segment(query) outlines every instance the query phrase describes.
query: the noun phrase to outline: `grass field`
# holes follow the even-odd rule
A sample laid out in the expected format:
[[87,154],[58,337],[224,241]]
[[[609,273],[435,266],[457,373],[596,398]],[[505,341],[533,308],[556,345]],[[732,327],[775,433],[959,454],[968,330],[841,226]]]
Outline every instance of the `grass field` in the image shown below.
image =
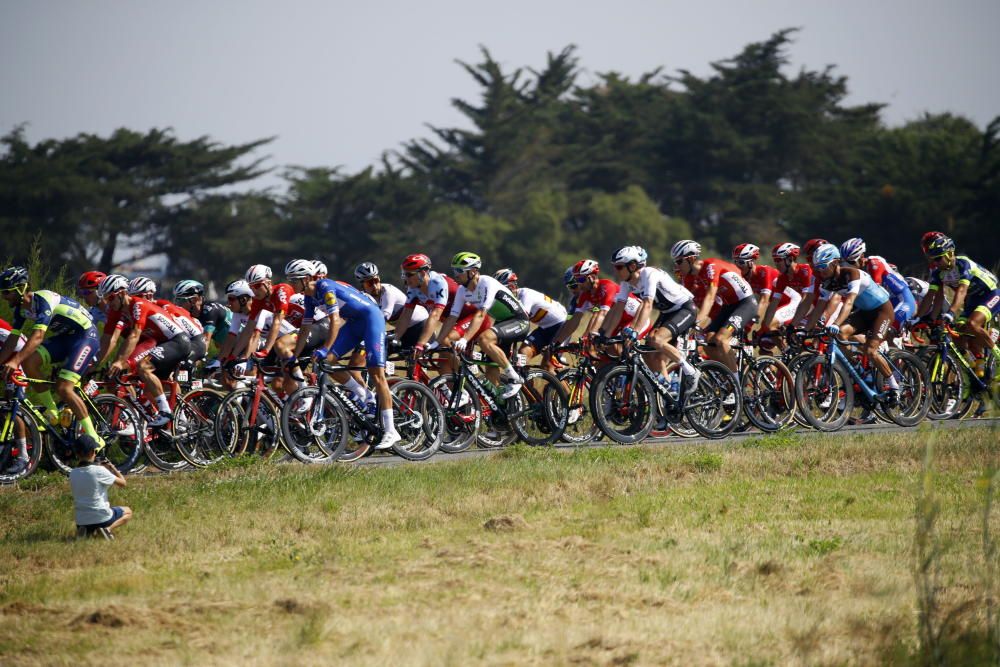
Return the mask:
[[925,442],[934,440],[933,494],[941,509],[929,538],[943,550],[931,563],[940,569],[937,621],[956,610],[947,638],[964,634],[983,652],[997,564],[983,568],[984,471],[1000,462],[999,433],[985,429],[935,431],[927,427],[897,435],[775,436],[720,446],[594,449],[568,453],[517,448],[487,459],[386,468],[358,468],[234,463],[221,470],[135,479],[111,501],[132,506],[136,516],[113,543],[74,540],[68,483],[56,475],[38,477],[15,489],[1,489],[0,664],[314,664],[428,665],[507,664],[623,665],[908,664],[920,661],[913,546]]

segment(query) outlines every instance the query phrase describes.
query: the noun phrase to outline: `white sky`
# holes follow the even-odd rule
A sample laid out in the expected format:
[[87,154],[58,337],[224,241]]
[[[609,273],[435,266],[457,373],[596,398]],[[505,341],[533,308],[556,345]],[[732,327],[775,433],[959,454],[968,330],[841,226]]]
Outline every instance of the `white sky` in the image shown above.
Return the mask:
[[143,0],[0,0],[0,134],[26,121],[28,139],[63,138],[83,131],[106,135],[119,126],[144,131],[151,127],[173,127],[181,140],[206,135],[228,144],[274,135],[279,138],[269,147],[270,165],[342,166],[353,172],[409,139],[430,135],[425,125],[454,126],[464,120],[449,104],[452,97],[476,100],[477,85],[453,60],[478,62],[480,43],[507,67],[543,67],[546,53],[577,43],[583,83],[592,82],[594,73],[615,70],[634,78],[661,65],[669,73],[682,68],[707,75],[709,62],[725,58],[785,27],[802,27],[790,52],[794,68],[820,69],[831,63],[850,80],[850,103],[886,102],[885,120],[894,126],[928,111],[961,113],[983,127],[1000,112],[1000,0],[837,0],[673,1],[511,0],[487,3],[474,0],[369,1]]

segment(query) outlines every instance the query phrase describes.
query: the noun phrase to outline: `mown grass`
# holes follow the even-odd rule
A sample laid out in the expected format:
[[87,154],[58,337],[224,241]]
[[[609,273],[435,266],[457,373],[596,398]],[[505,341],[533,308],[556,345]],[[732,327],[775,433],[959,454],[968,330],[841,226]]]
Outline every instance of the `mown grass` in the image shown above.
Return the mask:
[[470,664],[903,664],[919,660],[912,567],[913,519],[926,438],[937,438],[934,485],[942,506],[936,529],[944,545],[941,603],[959,605],[974,597],[980,503],[975,480],[998,459],[997,434],[982,428],[935,433],[926,429],[893,436],[766,437],[733,446],[589,449],[569,454],[517,446],[489,459],[387,468],[354,468],[240,463],[192,474],[136,479],[112,500],[134,507],[135,518],[114,543],[72,541],[71,500],[65,480],[50,475],[1,492],[0,664]]

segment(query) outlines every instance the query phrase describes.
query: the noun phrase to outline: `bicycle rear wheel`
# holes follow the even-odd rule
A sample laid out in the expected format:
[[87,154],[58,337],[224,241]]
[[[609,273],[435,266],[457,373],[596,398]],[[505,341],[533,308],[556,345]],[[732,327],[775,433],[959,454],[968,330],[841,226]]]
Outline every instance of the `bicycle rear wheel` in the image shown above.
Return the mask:
[[328,394],[323,396],[323,401],[319,400],[320,387],[306,386],[296,391],[286,400],[281,412],[281,430],[288,448],[293,457],[304,463],[324,463],[338,460],[344,454],[349,433],[347,416],[334,398]]
[[104,454],[122,474],[127,474],[135,468],[145,450],[144,440],[145,430],[143,421],[126,401],[116,396],[108,394],[102,394],[91,399],[96,412],[91,417],[98,434],[105,442]]
[[952,418],[958,413],[968,393],[967,381],[964,370],[952,357],[943,355],[938,352],[929,359],[926,365],[929,370],[928,380],[929,408],[927,415],[931,420],[940,420]]
[[205,467],[228,457],[230,453],[221,446],[215,435],[215,418],[224,400],[224,395],[220,392],[210,389],[195,389],[182,396],[177,403],[172,429],[179,452],[192,466]]
[[477,392],[469,383],[465,383],[460,393],[456,389],[457,376],[453,374],[442,374],[430,381],[429,387],[443,408],[445,418],[444,429],[439,449],[447,453],[456,453],[467,450],[476,440],[481,423],[480,398]]
[[[20,410],[14,418],[11,413],[12,403],[7,403],[0,411],[0,424],[2,428],[0,435],[0,485],[11,484],[28,477],[36,470],[41,459],[43,450],[43,439],[33,419]],[[27,462],[15,465],[16,461],[21,457],[21,446],[16,442],[17,430],[23,430],[25,441],[24,449],[27,453]]]
[[393,451],[398,455],[408,460],[416,461],[428,459],[438,451],[445,431],[445,412],[432,391],[423,384],[410,380],[400,380],[392,384],[390,391],[392,396],[394,424],[397,431],[403,439],[393,447]]
[[567,391],[567,424],[560,438],[564,442],[572,444],[582,444],[592,441],[601,431],[595,423],[590,410],[590,390],[593,380],[582,369],[574,368],[568,368],[557,374]]
[[655,399],[655,391],[646,377],[624,365],[608,366],[595,377],[590,396],[592,413],[599,428],[608,437],[621,444],[635,444],[645,439],[652,429],[656,412]]
[[[884,413],[897,425],[907,427],[913,426],[921,422],[928,412],[930,403],[928,391],[928,372],[926,367],[915,355],[904,351],[896,350],[889,353],[888,360],[899,385],[898,400],[894,405],[883,406]],[[876,369],[877,386],[881,386],[885,379]]]
[[854,393],[853,384],[846,370],[838,362],[830,366],[828,358],[822,355],[816,355],[802,364],[796,377],[796,398],[799,411],[812,427],[822,431],[836,431],[843,427],[850,417],[854,406]]
[[744,404],[744,411],[754,426],[763,431],[772,432],[785,428],[793,423],[796,406],[794,383],[794,378],[789,370],[779,359],[769,356],[762,356],[755,359],[747,373],[743,376]]
[[721,438],[733,431],[739,423],[743,408],[743,404],[740,384],[734,373],[721,363],[713,361],[704,361],[698,365],[701,377],[696,388],[683,396],[683,411],[691,426],[704,437],[714,439]]

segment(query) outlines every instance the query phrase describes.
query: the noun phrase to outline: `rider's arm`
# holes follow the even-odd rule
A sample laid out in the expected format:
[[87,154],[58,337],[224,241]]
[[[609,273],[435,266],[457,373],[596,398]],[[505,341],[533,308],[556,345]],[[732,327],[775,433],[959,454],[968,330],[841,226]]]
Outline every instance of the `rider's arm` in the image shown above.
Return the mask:
[[969,284],[961,281],[958,286],[955,288],[950,310],[956,317],[963,312],[964,304],[968,291]]
[[107,334],[107,327],[101,338],[101,347],[98,356],[98,362],[97,366],[99,367],[107,361],[114,349],[120,338],[121,330],[117,327],[113,327],[111,332]]
[[839,311],[835,315],[834,312],[836,305],[832,299],[826,309],[827,321],[827,325],[839,325],[850,316],[857,293],[851,291],[847,296],[843,298]]
[[285,316],[285,312],[279,309],[274,312],[273,314],[271,326],[268,332],[262,351],[269,353],[273,347],[279,336],[282,323],[284,322]]
[[702,322],[708,320],[708,316],[713,306],[718,289],[717,284],[709,284],[707,289],[696,319],[696,324],[701,325]]
[[409,304],[404,306],[397,321],[394,324],[396,340],[401,340],[406,331],[410,325],[415,307]]
[[[45,329],[34,329],[31,333],[22,349],[14,353],[10,358],[8,363],[14,365],[19,365],[39,347],[45,337]],[[11,334],[8,338],[7,344],[12,340],[16,343],[18,336]]]
[[578,326],[583,315],[583,311],[578,311],[563,323],[553,340],[553,345],[558,346],[571,336]]
[[616,301],[602,323],[600,330],[604,335],[608,336],[613,332],[620,322],[625,309],[626,301]]
[[808,330],[815,328],[820,318],[826,310],[834,306],[835,299],[834,299],[832,294],[831,297],[827,299],[819,299],[810,313],[807,321],[804,327]]
[[767,307],[763,315],[760,320],[760,326],[762,329],[769,328],[770,323],[773,321],[781,300],[780,298],[770,298],[767,303]]
[[339,312],[336,312],[329,314],[330,322],[329,331],[326,339],[324,342],[324,346],[328,349],[332,348],[344,321],[339,314]]
[[[441,328],[436,340],[440,344],[444,344],[444,343],[456,324],[458,319],[457,315],[450,315]],[[439,312],[442,309],[434,309]],[[422,335],[420,339],[424,339]],[[431,320],[429,316],[428,321]],[[425,333],[426,335],[426,328]]]
[[[433,337],[436,325],[440,322],[444,309],[438,307],[434,307],[429,310],[427,319],[423,322],[423,330],[417,342],[418,345],[426,345],[429,340]],[[438,335],[438,340],[443,340],[454,326],[457,317],[449,317],[445,324],[440,331],[446,335]]]
[[643,300],[638,311],[635,316],[631,325],[631,328],[637,332],[641,332],[644,331],[649,323],[650,315],[653,308],[653,298],[651,297]]
[[772,293],[763,294],[762,292],[758,297],[758,328],[766,330],[769,328],[770,319],[765,319],[766,314],[770,309],[771,304],[779,302],[781,299],[772,299]]
[[127,360],[134,350],[140,339],[142,331],[138,326],[133,326],[129,331],[128,335],[120,346],[118,354],[116,358],[116,362],[123,362]]
[[586,328],[585,334],[589,334],[599,330],[600,329],[610,310],[611,309],[597,309],[592,315]]
[[312,326],[312,322],[304,322],[298,333],[293,355],[296,359],[301,356],[305,346]]

